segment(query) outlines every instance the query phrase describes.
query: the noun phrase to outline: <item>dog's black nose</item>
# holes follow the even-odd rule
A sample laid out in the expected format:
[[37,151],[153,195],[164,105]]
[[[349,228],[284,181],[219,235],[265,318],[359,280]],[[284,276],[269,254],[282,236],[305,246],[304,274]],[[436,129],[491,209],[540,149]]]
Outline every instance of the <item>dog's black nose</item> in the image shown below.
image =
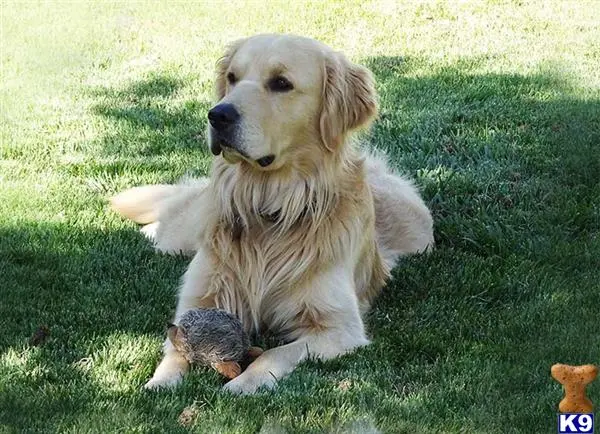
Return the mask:
[[274,155],[270,154],[270,155],[263,157],[255,161],[262,167],[266,167],[268,166],[274,161],[275,157]]
[[217,130],[223,130],[232,125],[240,118],[240,114],[236,109],[233,104],[225,103],[216,106],[211,109],[208,113],[208,118],[212,126]]

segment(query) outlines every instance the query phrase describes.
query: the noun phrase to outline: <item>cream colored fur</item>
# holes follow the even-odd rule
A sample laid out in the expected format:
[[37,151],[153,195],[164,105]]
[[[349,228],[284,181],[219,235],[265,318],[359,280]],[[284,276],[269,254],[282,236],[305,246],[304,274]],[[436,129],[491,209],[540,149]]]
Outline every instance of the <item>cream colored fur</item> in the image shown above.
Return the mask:
[[[145,225],[143,230],[162,252],[185,252],[194,256],[183,278],[174,322],[186,310],[195,307],[219,307],[239,316],[248,332],[273,332],[290,343],[266,351],[239,376],[225,385],[228,391],[253,394],[260,386],[272,387],[306,357],[332,358],[368,343],[361,317],[385,283],[398,256],[427,250],[433,243],[431,215],[411,182],[391,172],[382,157],[362,152],[347,136],[353,130],[366,125],[376,115],[377,103],[372,77],[367,69],[349,62],[340,54],[315,41],[294,36],[262,35],[235,42],[217,66],[217,92],[221,102],[233,103],[241,111],[243,156],[228,151],[215,158],[210,177],[173,186],[147,186],[124,192],[112,199],[112,206],[123,215]],[[187,363],[166,341],[164,358],[146,387],[152,388],[176,384],[188,369]],[[291,92],[273,94],[263,84],[273,74],[284,74],[295,85]],[[264,169],[252,160],[269,154],[276,155],[273,164]],[[225,82],[228,73],[234,71],[238,78],[234,84]]]

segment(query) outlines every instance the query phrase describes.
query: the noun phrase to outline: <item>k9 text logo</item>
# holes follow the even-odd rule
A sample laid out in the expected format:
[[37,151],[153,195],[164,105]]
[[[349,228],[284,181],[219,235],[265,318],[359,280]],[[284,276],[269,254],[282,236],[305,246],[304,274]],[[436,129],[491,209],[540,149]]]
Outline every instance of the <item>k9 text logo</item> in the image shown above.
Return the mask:
[[578,434],[582,433],[589,434],[594,434],[594,416],[592,413],[586,414],[570,413],[558,414],[558,434]]

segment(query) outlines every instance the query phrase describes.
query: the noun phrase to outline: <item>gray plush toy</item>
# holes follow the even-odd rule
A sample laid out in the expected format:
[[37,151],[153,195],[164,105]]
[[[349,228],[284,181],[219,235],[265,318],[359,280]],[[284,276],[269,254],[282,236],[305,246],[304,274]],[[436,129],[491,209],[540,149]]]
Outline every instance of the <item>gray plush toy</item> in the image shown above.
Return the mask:
[[199,364],[211,366],[224,376],[230,379],[234,378],[241,373],[241,363],[250,361],[262,354],[262,349],[255,347],[251,347],[249,339],[237,317],[223,310],[195,308],[184,313],[179,320],[179,325],[170,324],[167,333],[169,338],[176,350],[180,352],[190,364]]

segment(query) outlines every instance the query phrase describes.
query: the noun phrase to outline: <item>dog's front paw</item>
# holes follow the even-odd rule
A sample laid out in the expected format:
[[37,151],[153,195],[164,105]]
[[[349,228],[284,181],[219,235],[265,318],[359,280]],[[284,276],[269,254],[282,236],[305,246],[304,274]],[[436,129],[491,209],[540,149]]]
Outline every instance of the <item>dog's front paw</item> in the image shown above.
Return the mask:
[[270,372],[266,372],[248,370],[224,385],[224,390],[231,393],[244,395],[247,394],[252,394],[257,392],[261,389],[273,389],[277,383],[277,379]]
[[149,390],[155,390],[163,388],[168,388],[173,387],[179,384],[183,380],[183,375],[178,373],[168,376],[164,376],[154,375],[143,387],[144,389]]
[[144,389],[155,390],[155,389],[173,387],[181,382],[185,373],[189,370],[189,366],[186,360],[177,353],[171,352],[166,355],[157,368],[152,378],[144,385]]

